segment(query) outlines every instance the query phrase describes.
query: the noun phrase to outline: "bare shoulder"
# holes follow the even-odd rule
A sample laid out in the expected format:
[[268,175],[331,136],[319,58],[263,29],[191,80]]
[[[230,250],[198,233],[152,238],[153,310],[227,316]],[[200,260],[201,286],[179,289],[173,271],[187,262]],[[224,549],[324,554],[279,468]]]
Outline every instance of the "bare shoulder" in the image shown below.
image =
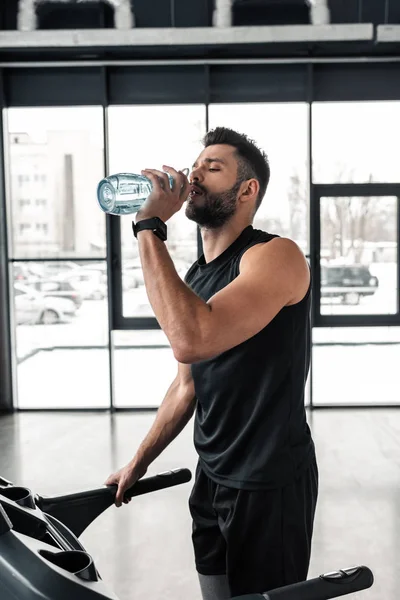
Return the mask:
[[266,243],[262,243],[254,245],[245,252],[241,260],[240,267],[240,273],[251,272],[255,272],[264,274],[266,279],[273,280],[280,283],[285,286],[290,285],[292,298],[288,305],[294,304],[298,302],[304,297],[308,290],[310,283],[310,271],[308,263],[304,254],[296,242],[289,238],[283,237],[277,237]]
[[288,266],[294,265],[295,268],[302,265],[307,266],[307,262],[303,253],[297,244],[292,239],[281,237],[277,237],[266,243],[258,243],[247,250],[244,254],[241,261],[241,268],[247,268],[258,263],[266,264],[271,263],[281,266],[284,262]]

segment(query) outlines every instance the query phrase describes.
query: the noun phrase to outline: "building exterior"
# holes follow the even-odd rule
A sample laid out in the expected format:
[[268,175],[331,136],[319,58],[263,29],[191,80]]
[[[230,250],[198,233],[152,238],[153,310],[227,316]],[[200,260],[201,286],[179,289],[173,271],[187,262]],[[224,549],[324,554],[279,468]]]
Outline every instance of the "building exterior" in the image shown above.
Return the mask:
[[90,256],[99,252],[104,253],[104,215],[99,209],[96,203],[96,185],[103,176],[103,149],[94,143],[89,131],[82,130],[72,131],[58,130],[60,131],[47,131],[45,139],[37,140],[25,132],[9,133],[9,214],[12,220],[13,236],[11,255],[17,258],[42,258],[50,255],[65,256]]

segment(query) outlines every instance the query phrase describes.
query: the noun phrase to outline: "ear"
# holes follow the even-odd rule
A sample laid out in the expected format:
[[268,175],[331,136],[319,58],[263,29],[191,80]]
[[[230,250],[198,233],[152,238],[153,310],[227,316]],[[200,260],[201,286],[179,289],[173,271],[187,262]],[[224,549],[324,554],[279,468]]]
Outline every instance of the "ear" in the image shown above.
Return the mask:
[[242,183],[239,198],[240,201],[247,202],[256,199],[258,195],[260,188],[259,183],[257,179],[252,178]]

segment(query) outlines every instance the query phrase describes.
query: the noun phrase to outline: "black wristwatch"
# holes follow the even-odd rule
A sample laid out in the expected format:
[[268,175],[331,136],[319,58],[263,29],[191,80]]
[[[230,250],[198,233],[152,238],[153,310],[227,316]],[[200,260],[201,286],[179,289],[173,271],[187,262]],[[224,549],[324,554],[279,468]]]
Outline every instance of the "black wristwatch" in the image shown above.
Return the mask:
[[137,223],[132,222],[132,227],[134,235],[137,239],[137,233],[142,230],[152,230],[157,237],[163,241],[167,241],[167,226],[161,219],[157,217],[142,220]]

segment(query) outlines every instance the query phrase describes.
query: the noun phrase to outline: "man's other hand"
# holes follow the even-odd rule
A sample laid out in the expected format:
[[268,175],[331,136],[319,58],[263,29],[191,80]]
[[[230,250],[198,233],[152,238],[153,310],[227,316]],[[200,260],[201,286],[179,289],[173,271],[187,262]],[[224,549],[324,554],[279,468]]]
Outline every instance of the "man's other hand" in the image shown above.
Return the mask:
[[118,487],[115,499],[115,505],[119,507],[123,504],[121,503],[128,504],[132,498],[124,498],[125,492],[136,483],[139,479],[145,475],[147,468],[142,467],[132,460],[125,466],[113,474],[109,476],[104,485],[117,485]]

